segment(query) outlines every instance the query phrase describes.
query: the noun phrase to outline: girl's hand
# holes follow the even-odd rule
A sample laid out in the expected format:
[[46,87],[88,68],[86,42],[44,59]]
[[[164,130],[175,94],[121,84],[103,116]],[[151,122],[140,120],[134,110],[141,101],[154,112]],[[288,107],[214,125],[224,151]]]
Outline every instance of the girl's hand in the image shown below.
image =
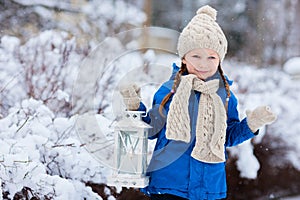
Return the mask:
[[119,90],[123,98],[123,100],[126,106],[127,110],[129,110],[133,111],[138,109],[140,105],[141,100],[140,93],[140,87],[133,83],[125,85],[121,86],[120,86]]
[[261,106],[259,107],[258,107],[252,111],[247,110],[246,113],[247,117],[247,121],[248,125],[251,130],[251,131],[255,133],[259,128],[267,124],[271,124],[272,123],[276,120],[277,116],[271,109],[269,106]]

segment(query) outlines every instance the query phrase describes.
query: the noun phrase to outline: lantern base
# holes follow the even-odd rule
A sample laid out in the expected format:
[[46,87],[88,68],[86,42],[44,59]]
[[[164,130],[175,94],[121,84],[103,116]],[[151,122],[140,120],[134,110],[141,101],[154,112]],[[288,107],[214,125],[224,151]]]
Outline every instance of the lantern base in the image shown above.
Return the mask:
[[138,188],[143,188],[149,185],[149,177],[145,176],[141,176],[128,174],[120,174],[114,176],[108,177],[107,184],[109,186],[129,187]]

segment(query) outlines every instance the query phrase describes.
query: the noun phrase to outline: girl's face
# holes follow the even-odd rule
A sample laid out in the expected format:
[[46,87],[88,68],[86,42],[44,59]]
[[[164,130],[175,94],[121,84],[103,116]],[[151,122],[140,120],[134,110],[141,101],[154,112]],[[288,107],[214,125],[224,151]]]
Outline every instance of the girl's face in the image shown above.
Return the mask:
[[214,75],[216,72],[218,68],[220,61],[218,54],[214,50],[203,48],[199,49],[194,49],[188,52],[184,57],[182,61],[186,66],[189,74],[195,74],[199,79],[204,80]]

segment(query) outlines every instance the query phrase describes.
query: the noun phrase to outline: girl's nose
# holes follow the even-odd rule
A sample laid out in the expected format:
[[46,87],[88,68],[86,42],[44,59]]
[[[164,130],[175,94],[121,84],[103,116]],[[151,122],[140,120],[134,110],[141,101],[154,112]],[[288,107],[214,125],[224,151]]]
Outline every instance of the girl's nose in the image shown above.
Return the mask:
[[198,71],[203,70],[201,69],[206,68],[207,64],[205,61],[200,61],[197,63],[195,63],[194,68]]
[[212,65],[213,67],[213,63],[212,61],[203,59],[203,60],[200,61],[196,64],[195,62],[194,68],[199,71],[204,70],[211,68]]

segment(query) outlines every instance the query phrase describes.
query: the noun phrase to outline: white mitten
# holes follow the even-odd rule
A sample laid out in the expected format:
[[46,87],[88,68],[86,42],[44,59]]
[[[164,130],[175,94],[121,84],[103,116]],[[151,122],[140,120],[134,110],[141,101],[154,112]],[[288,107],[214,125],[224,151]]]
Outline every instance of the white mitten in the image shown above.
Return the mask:
[[139,108],[141,99],[140,94],[140,87],[133,83],[125,85],[121,86],[120,86],[119,90],[123,98],[123,100],[126,106],[127,110],[131,110],[133,111],[138,109]]
[[252,132],[256,132],[259,128],[267,124],[271,124],[272,123],[276,120],[277,116],[276,114],[272,112],[271,108],[268,106],[262,106],[258,107],[252,111],[247,110],[246,113],[247,117],[247,121],[248,125]]

